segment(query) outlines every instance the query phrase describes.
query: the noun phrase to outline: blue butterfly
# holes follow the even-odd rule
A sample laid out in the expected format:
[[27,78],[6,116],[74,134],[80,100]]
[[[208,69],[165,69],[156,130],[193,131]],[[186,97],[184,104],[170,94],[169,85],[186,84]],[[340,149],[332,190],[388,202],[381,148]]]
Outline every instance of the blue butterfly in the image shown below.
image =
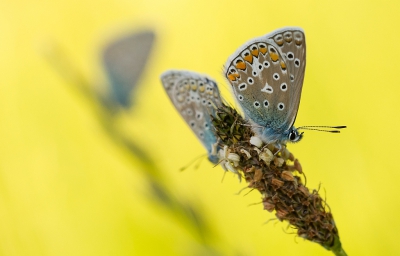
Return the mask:
[[164,87],[173,104],[188,125],[205,147],[208,153],[208,158],[212,163],[217,164],[219,159],[217,153],[219,149],[217,145],[218,140],[216,135],[212,126],[212,121],[210,115],[215,115],[216,109],[221,106],[222,101],[216,82],[204,75],[188,71],[169,70],[161,75],[161,80]]
[[296,142],[301,140],[303,133],[299,133],[297,129],[293,126],[296,118],[300,100],[304,77],[306,62],[306,45],[304,32],[301,28],[289,27],[276,30],[266,35],[252,40],[246,43],[237,50],[228,60],[225,66],[224,74],[233,88],[234,95],[238,103],[242,108],[246,118],[250,121],[253,130],[258,137],[267,144],[272,143],[284,143],[287,141]]
[[143,71],[150,53],[155,37],[154,33],[150,31],[144,31],[130,34],[115,41],[106,47],[103,53],[103,63],[108,74],[111,84],[111,94],[108,99],[104,99],[108,102],[115,103],[123,107],[127,108],[131,106],[131,93],[139,78]]

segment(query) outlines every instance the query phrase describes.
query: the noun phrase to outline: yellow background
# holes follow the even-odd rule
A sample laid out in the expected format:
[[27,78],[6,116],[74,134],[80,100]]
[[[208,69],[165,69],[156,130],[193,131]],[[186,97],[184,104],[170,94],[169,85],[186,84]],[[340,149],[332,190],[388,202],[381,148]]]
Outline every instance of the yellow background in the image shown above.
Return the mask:
[[[349,255],[399,255],[398,234],[400,226],[399,169],[398,165],[400,90],[399,76],[400,8],[398,1],[188,1],[130,1],[126,0],[60,1],[2,0],[0,7],[0,255],[181,255],[218,253],[222,255],[333,255],[320,246],[296,237],[281,223],[264,223],[275,216],[261,209],[263,205],[247,206],[260,201],[258,193],[235,195],[245,184],[228,174],[221,184],[222,170],[204,161],[199,169],[189,168],[183,173],[178,169],[205,151],[171,105],[159,82],[159,75],[169,68],[186,69],[206,73],[218,81],[225,96],[231,99],[221,72],[226,59],[245,41],[284,26],[300,26],[305,30],[307,42],[307,65],[302,97],[296,125],[348,125],[341,135],[308,131],[301,142],[289,147],[302,164],[307,175],[309,188],[317,188],[321,184],[321,194],[326,197],[338,227],[342,243]],[[54,45],[59,45],[73,65],[96,87],[107,83],[98,57],[103,46],[122,32],[152,28],[158,37],[149,63],[136,92],[136,107],[118,118],[119,128],[151,156],[162,173],[159,178],[177,200],[194,204],[209,227],[207,242],[203,241],[184,219],[150,198],[143,167],[109,138],[96,117],[92,102],[74,90],[72,82],[63,79],[44,57],[46,51]]]

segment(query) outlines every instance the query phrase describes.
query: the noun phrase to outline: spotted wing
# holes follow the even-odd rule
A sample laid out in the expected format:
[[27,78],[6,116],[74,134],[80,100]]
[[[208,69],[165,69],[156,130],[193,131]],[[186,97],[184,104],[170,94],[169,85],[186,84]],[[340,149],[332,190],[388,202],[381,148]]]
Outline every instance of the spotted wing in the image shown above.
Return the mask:
[[293,89],[290,92],[291,103],[289,107],[288,125],[291,127],[294,123],[299,105],[300,101],[301,95],[305,72],[306,62],[306,45],[304,32],[301,28],[291,27],[280,29],[267,35],[268,38],[273,40],[278,45],[280,50],[285,57],[288,71],[289,71],[289,75]]
[[222,102],[217,85],[214,81],[207,77],[193,72],[185,71],[179,71],[171,70],[161,74],[161,80],[164,87],[173,104],[180,114],[208,151],[210,161],[215,163],[219,160],[211,156],[216,154],[213,149],[213,145],[217,142],[217,138],[211,125],[211,119],[210,115],[215,114],[216,108],[217,107],[221,106]]
[[144,68],[152,47],[154,39],[154,33],[150,31],[143,31],[145,32],[136,33],[123,37],[113,42],[104,49],[103,58],[103,62],[111,83],[111,92],[113,101],[124,107],[129,107],[131,104],[131,93],[133,88],[136,84]]
[[[302,83],[294,83],[295,78],[289,75],[299,76],[300,72],[292,72],[293,67],[292,62],[287,59],[287,53],[282,52],[281,47],[271,37],[293,30],[281,29],[264,36],[251,40],[237,50],[228,60],[225,66],[224,74],[232,86],[236,99],[242,108],[247,118],[259,125],[264,127],[271,128],[277,135],[292,127],[300,98],[301,87]],[[296,47],[296,51],[286,45],[290,43],[295,44],[294,38],[291,42],[285,42],[283,45],[292,52],[298,52]]]

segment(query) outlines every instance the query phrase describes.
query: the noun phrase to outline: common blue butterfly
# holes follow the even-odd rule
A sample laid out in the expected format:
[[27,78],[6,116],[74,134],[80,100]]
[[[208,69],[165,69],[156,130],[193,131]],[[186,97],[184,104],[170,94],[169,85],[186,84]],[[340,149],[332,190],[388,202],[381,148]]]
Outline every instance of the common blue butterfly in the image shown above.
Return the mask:
[[121,38],[106,46],[103,53],[103,62],[111,83],[111,101],[116,103],[122,107],[127,108],[131,106],[131,93],[134,86],[135,86],[143,71],[151,50],[155,36],[152,31],[143,31],[141,32],[137,32]]
[[202,143],[207,150],[208,154],[208,159],[213,163],[218,163],[217,149],[218,151],[217,142],[218,140],[213,128],[210,115],[214,115],[217,108],[221,106],[222,101],[216,82],[204,75],[188,71],[169,70],[161,75],[161,80],[164,87],[173,104],[188,125]]
[[283,143],[287,141],[297,142],[301,139],[302,135],[293,125],[295,121],[299,105],[305,71],[306,61],[306,45],[304,32],[301,28],[291,27],[276,30],[264,36],[256,38],[246,43],[237,50],[228,60],[225,66],[224,74],[233,88],[234,95],[237,101],[243,110],[245,117],[249,120],[256,135],[262,139],[265,143]]

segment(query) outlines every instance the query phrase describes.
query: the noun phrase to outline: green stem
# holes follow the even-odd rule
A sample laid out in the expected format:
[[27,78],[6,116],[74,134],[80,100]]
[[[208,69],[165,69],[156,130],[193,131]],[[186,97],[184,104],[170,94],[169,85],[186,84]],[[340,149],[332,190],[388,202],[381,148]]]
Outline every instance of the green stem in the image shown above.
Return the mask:
[[332,252],[337,256],[347,256],[347,254],[341,246],[340,248],[332,249]]
[[327,249],[332,251],[335,255],[336,256],[347,256],[347,254],[342,247],[340,240],[338,236],[335,236],[334,243],[332,247],[327,248]]

